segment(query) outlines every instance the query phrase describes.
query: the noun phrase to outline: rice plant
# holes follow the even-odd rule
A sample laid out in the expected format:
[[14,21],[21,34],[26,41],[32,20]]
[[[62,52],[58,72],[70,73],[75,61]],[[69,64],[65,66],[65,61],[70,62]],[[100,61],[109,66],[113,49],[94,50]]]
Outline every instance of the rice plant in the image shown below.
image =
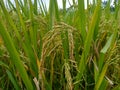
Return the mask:
[[49,5],[49,9],[44,0],[14,0],[14,3],[10,0],[0,0],[0,90],[120,90],[120,37],[120,4],[120,0],[114,2],[114,7],[111,7],[111,0],[108,0],[106,3],[101,0],[93,0],[93,3],[88,3],[92,0],[87,0],[87,8],[85,8],[85,4],[84,0],[71,0],[70,7],[66,9],[67,2],[70,2],[70,0],[62,0],[63,7],[60,9],[58,0],[50,0]]

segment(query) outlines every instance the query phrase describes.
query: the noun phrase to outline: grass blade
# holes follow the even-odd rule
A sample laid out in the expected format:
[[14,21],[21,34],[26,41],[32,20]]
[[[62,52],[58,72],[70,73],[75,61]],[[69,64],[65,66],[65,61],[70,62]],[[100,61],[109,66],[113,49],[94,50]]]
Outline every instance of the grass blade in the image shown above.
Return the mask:
[[82,37],[82,38],[84,42],[86,38],[86,34],[85,25],[86,27],[85,18],[85,13],[84,4],[84,0],[78,0],[78,9],[80,16],[79,14],[80,22],[80,30]]
[[[87,61],[87,57],[89,53],[91,43],[93,39],[93,36],[96,23],[98,23],[97,20],[99,15],[97,14],[99,13],[101,0],[99,0],[96,8],[94,12],[94,15],[93,15],[91,23],[90,28],[87,35],[84,46],[84,50],[82,54],[81,59],[79,63],[79,67],[78,65],[80,72],[79,71],[76,77],[76,81],[80,81],[85,70],[86,65]],[[78,90],[79,83],[78,85],[78,82],[75,86],[75,90]]]
[[[18,0],[15,0],[17,11],[21,25],[25,36],[25,45],[23,42],[23,47],[26,53],[30,59],[31,63],[31,67],[35,73],[37,77],[38,73],[37,62],[33,52],[32,46],[30,45],[33,45],[33,48],[36,49],[36,34],[35,36],[36,32],[36,30],[34,34],[33,32],[33,28],[32,25],[33,27],[33,22],[30,23],[32,23],[30,33],[31,38],[29,38],[28,33],[27,34],[26,29],[24,21],[22,15],[20,11],[20,9],[19,5]],[[33,11],[32,3],[33,2],[29,1],[30,7],[30,18],[32,22],[33,20],[33,15],[32,12],[33,14],[32,9]],[[30,42],[31,39],[31,44]]]
[[16,49],[10,36],[6,29],[4,27],[1,21],[0,22],[0,33],[2,37],[8,51],[12,59],[11,60],[14,65],[15,65],[19,72],[21,77],[22,77],[22,79],[25,85],[28,90],[33,90],[33,87],[28,77],[27,72],[26,72],[23,64],[20,59],[19,55]]
[[9,70],[6,70],[6,74],[7,73],[9,78],[14,86],[14,87],[16,90],[20,90],[20,88],[17,82],[12,74]]

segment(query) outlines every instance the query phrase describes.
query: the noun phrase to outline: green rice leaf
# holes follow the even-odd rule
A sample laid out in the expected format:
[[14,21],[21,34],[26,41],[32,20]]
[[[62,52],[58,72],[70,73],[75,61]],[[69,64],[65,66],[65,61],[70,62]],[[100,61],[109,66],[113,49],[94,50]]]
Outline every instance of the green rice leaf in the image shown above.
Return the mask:
[[87,35],[85,28],[86,25],[85,20],[85,13],[84,4],[84,0],[78,0],[78,7],[79,11],[78,9],[80,16],[79,14],[80,22],[80,30],[82,37],[83,41],[87,40],[86,39],[86,33]]
[[15,79],[11,72],[8,70],[6,70],[6,74],[7,73],[9,78],[14,86],[14,87],[16,90],[20,90],[20,88],[17,81]]
[[[100,23],[98,22],[97,21],[99,15],[97,14],[99,13],[101,0],[99,0],[96,8],[94,12],[94,14],[92,18],[91,25],[90,23],[90,28],[87,35],[84,46],[84,50],[82,54],[81,59],[79,63],[79,67],[78,65],[79,69],[79,71],[76,77],[76,81],[80,81],[82,77],[85,70],[86,65],[87,61],[87,57],[89,53],[92,40],[93,40],[93,36],[96,23]],[[75,90],[78,90],[79,83],[78,85],[78,82],[75,86]]]
[[0,21],[0,34],[2,37],[6,47],[10,55],[12,63],[14,64],[19,72],[22,79],[25,85],[28,90],[33,90],[33,88],[32,84],[29,79],[26,71],[23,64],[20,59],[19,55],[15,47],[15,45],[14,45],[12,40],[9,34],[3,25],[2,21]]

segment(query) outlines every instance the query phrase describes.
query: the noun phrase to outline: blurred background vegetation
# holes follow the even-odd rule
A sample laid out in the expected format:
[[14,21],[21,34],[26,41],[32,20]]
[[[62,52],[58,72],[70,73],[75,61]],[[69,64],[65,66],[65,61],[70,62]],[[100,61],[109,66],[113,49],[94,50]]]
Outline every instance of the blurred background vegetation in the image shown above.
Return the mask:
[[89,0],[87,0],[87,8],[85,8],[84,0],[72,0],[72,3],[68,9],[66,6],[67,0],[62,0],[62,9],[59,9],[57,0],[50,0],[48,10],[43,0],[14,0],[14,5],[11,0],[3,1],[5,0],[0,0],[0,90],[120,90],[120,28],[120,0],[115,0],[112,6],[111,1],[93,0],[92,4],[89,3]]

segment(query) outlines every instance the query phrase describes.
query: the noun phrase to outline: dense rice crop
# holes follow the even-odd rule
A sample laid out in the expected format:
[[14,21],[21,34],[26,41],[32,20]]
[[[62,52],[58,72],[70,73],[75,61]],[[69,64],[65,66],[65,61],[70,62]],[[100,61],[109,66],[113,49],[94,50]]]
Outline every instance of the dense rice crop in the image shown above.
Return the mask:
[[[93,0],[93,4],[87,3],[87,9],[84,8],[84,0],[77,0],[72,0],[73,4],[71,4],[69,8],[66,8],[66,0],[62,0],[63,4],[63,9],[59,9],[57,0],[50,0],[49,6],[49,10],[47,10],[46,6],[42,0],[14,0],[15,6],[10,0],[4,1],[5,0],[0,0],[0,90],[120,90],[120,28],[120,0],[114,3],[115,7],[114,8],[110,6],[110,0],[106,3],[105,7],[101,6],[102,0]],[[86,1],[89,2],[89,0]]]

